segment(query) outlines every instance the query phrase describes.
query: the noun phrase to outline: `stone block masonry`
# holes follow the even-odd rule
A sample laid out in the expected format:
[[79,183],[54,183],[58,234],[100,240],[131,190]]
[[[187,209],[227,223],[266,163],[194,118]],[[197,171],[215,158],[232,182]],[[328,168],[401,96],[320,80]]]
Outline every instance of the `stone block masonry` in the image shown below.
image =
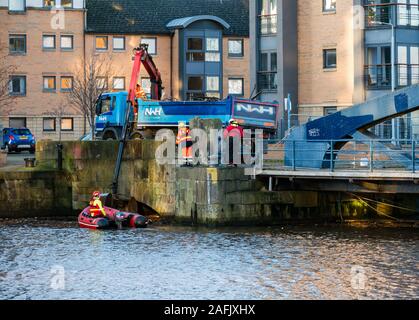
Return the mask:
[[[369,217],[366,208],[348,198],[338,205],[338,193],[284,189],[272,192],[266,190],[266,182],[261,177],[253,178],[244,174],[244,168],[220,167],[178,167],[174,165],[159,165],[155,159],[155,152],[161,142],[145,140],[127,142],[120,175],[118,195],[121,199],[150,207],[162,217],[181,223],[203,225],[272,225],[298,221],[307,223],[345,219],[363,219]],[[37,166],[34,170],[25,169],[15,172],[0,172],[0,217],[25,217],[75,215],[88,205],[91,194],[95,189],[105,193],[110,191],[117,153],[118,143],[109,141],[85,142],[63,142],[63,172],[56,171],[56,143],[51,141],[42,141],[37,144],[36,158]]]

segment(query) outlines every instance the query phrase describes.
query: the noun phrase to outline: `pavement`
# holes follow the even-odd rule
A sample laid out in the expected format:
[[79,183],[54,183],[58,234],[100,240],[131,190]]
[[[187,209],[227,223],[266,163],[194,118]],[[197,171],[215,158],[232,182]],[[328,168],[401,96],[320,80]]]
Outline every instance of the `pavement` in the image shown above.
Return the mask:
[[7,170],[19,168],[24,166],[25,164],[24,158],[33,158],[36,156],[26,151],[24,151],[16,155],[15,153],[8,154],[7,159],[7,164],[6,166],[1,168],[1,170]]

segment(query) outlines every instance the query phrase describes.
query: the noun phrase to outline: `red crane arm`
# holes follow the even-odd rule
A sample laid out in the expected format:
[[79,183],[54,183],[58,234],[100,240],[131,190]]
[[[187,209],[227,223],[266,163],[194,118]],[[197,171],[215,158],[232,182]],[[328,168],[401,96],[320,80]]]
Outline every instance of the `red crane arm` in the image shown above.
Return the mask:
[[135,105],[136,91],[136,87],[138,80],[141,68],[142,63],[150,77],[151,84],[151,100],[160,100],[162,92],[162,82],[160,73],[157,68],[152,58],[148,52],[148,45],[142,44],[141,43],[140,47],[134,49],[134,61],[131,78],[130,82],[128,95],[128,99],[131,103],[131,105]]

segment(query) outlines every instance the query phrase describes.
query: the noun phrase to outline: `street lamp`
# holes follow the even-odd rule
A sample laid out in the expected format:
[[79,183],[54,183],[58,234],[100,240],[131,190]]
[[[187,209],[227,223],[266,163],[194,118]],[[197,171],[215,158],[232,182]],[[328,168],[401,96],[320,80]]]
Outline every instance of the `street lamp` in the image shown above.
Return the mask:
[[[374,21],[373,24],[376,25],[386,25],[391,27],[391,89],[393,93],[396,89],[396,82],[395,61],[395,25],[392,23],[383,22],[379,21]],[[397,132],[396,128],[397,126],[396,119],[392,118],[392,140],[393,144],[397,144],[396,138],[397,136]]]

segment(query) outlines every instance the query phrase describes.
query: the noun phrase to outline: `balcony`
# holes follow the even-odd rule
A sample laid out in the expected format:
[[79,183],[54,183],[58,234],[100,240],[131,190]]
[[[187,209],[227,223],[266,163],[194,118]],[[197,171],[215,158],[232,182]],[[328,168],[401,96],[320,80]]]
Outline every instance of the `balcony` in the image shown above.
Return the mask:
[[278,86],[277,83],[277,72],[259,71],[257,77],[258,90],[261,91],[276,91]]
[[[379,65],[365,65],[365,84],[367,89],[370,90],[378,89],[381,90],[388,90],[392,89],[392,81],[391,76],[392,68],[391,64],[383,64]],[[395,66],[396,76],[396,82],[395,84],[397,88],[403,87],[419,83],[419,65],[413,64],[398,64]]]
[[382,24],[388,24],[390,23],[396,26],[410,27],[415,28],[419,28],[419,5],[415,4],[392,3],[390,4],[368,4],[364,5],[365,13],[365,28],[388,28],[388,26]]
[[277,32],[277,16],[278,15],[275,14],[271,15],[262,15],[258,16],[259,20],[259,31],[260,35],[265,35],[263,36],[270,35],[275,35]]

